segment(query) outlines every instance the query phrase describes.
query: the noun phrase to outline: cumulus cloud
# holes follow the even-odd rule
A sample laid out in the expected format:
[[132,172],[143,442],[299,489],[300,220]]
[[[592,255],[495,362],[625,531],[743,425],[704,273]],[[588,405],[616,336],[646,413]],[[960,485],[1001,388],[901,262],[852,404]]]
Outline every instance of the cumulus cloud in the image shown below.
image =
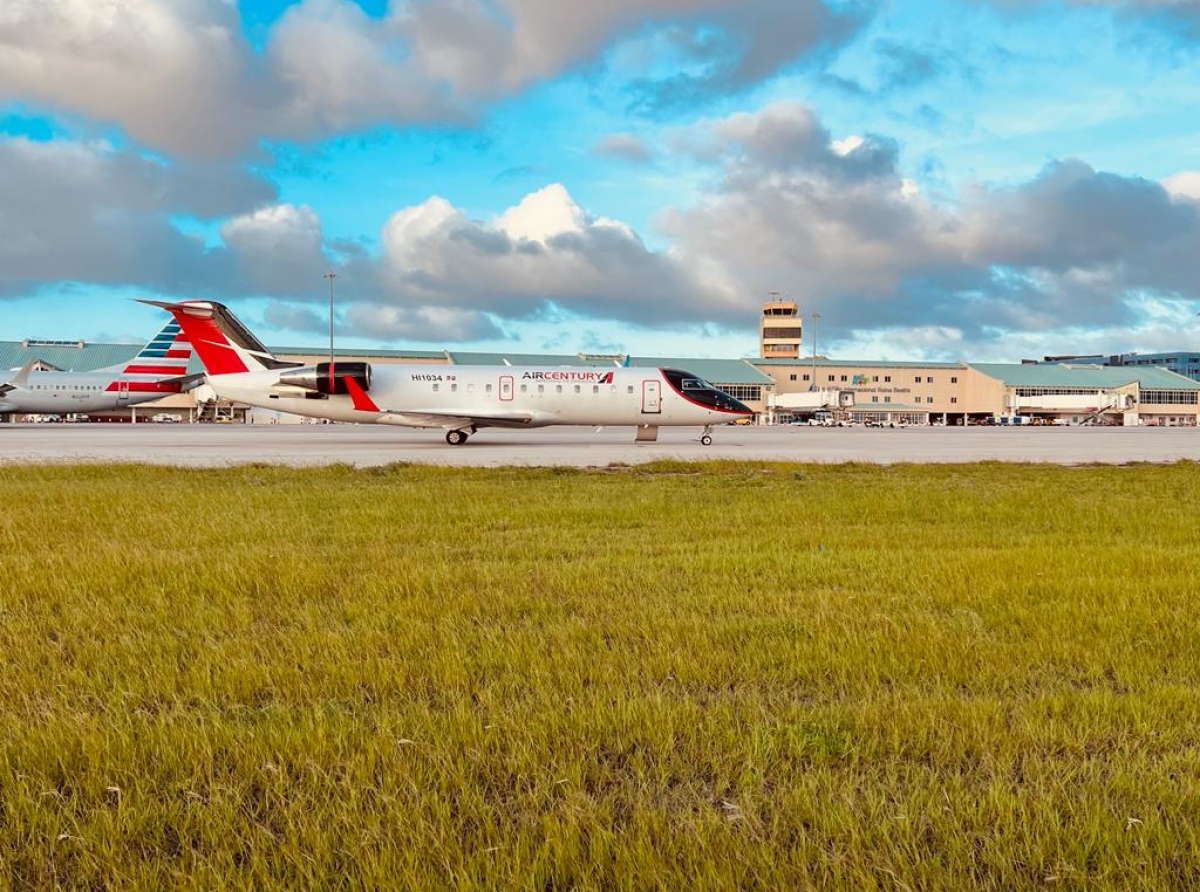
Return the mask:
[[9,0],[0,6],[0,99],[26,101],[102,123],[115,123],[142,144],[185,157],[218,157],[244,153],[262,138],[312,138],[380,123],[462,122],[487,103],[574,68],[599,62],[616,42],[649,32],[670,34],[679,54],[700,66],[661,82],[656,72],[639,70],[628,75],[645,78],[642,87],[678,91],[683,77],[697,94],[742,88],[853,32],[863,21],[830,0],[614,0],[568,7],[546,0],[395,0],[382,18],[367,16],[353,0],[304,0],[288,8],[268,34],[264,52],[257,52],[243,37],[236,6],[226,0]]
[[183,232],[172,220],[177,215],[209,219],[249,210],[276,197],[275,187],[265,180],[235,168],[218,165],[169,165],[126,151],[118,151],[102,145],[58,142],[38,143],[19,138],[0,140],[0,285],[0,290],[11,292],[45,281],[71,280],[100,283],[136,283],[156,288],[185,291],[203,282],[226,279],[229,270],[220,259],[210,255],[203,241]]
[[1164,187],[1174,196],[1185,197],[1200,201],[1200,171],[1183,171],[1165,178],[1162,182]]
[[434,306],[408,307],[382,305],[374,303],[359,303],[351,306],[345,316],[344,324],[347,332],[365,337],[396,341],[414,341],[436,344],[476,341],[504,337],[504,333],[489,316],[476,310]]
[[644,325],[670,321],[684,324],[714,315],[728,320],[739,302],[722,289],[703,284],[670,255],[650,251],[628,225],[586,213],[563,187],[557,183],[529,195],[490,222],[473,220],[438,196],[393,214],[382,231],[382,272],[387,298],[397,305],[443,305],[489,312],[511,319],[538,313],[550,304],[584,317],[619,319]]
[[311,208],[284,203],[260,208],[250,213],[232,218],[221,226],[220,235],[235,259],[236,269],[244,288],[253,293],[276,294],[312,294],[318,290],[319,278],[329,266],[323,251],[323,239],[319,218]]
[[1053,162],[1031,181],[1007,188],[970,187],[949,207],[928,202],[901,173],[895,143],[879,136],[835,140],[807,108],[781,102],[751,114],[739,114],[706,124],[707,140],[692,139],[704,156],[723,158],[723,177],[715,192],[695,206],[665,212],[661,225],[674,238],[676,256],[689,266],[706,260],[714,269],[708,274],[754,295],[784,289],[803,304],[822,310],[830,336],[887,327],[943,327],[962,331],[967,340],[984,340],[1000,332],[1061,328],[1085,321],[1101,326],[1130,320],[1132,298],[1145,290],[1200,298],[1200,206],[1172,195],[1159,183],[1097,171],[1078,159]]
[[477,95],[498,91],[509,92],[597,58],[603,50],[622,39],[635,36],[655,42],[655,51],[645,54],[661,58],[665,53],[679,63],[670,77],[644,71],[637,88],[653,105],[738,89],[778,72],[783,66],[828,45],[844,40],[862,26],[865,16],[859,9],[817,0],[620,0],[564,6],[554,0],[459,0],[453,3],[419,2],[402,6],[396,16],[411,36],[415,54],[430,74],[451,84],[459,93]]
[[205,156],[226,153],[246,143],[255,107],[272,105],[269,86],[255,72],[254,58],[242,38],[234,6],[215,0],[7,0],[0,8],[0,98],[34,101],[99,121],[118,123],[139,142],[181,154]]

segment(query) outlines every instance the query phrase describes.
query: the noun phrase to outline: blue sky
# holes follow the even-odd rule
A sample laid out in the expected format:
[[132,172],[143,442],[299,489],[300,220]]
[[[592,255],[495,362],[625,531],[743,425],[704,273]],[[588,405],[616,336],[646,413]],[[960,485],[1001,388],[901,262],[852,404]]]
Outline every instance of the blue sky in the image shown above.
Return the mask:
[[757,305],[774,290],[821,314],[820,352],[842,358],[1014,360],[1051,353],[1200,349],[1200,1],[1118,0],[887,3],[832,0],[615,0],[576,8],[545,0],[242,0],[7,0],[0,15],[0,336],[138,340],[158,329],[158,313],[129,297],[210,298],[230,304],[269,344],[322,344],[327,327],[327,270],[336,270],[337,334],[342,345],[713,356],[753,355]]

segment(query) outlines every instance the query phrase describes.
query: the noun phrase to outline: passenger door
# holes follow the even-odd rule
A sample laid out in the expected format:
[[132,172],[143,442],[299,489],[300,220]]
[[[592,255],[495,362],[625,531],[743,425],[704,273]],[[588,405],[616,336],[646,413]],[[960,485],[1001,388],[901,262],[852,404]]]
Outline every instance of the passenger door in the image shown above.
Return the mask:
[[644,380],[642,383],[642,414],[661,414],[661,382],[657,380]]

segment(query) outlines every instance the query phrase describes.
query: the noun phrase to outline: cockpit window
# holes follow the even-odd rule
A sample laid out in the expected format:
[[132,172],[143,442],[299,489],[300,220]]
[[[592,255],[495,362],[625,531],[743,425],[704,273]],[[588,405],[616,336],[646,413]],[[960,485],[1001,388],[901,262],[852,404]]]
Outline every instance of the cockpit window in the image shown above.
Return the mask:
[[749,415],[752,411],[741,403],[718,389],[708,382],[689,373],[675,369],[664,368],[660,370],[673,389],[690,402],[719,411]]

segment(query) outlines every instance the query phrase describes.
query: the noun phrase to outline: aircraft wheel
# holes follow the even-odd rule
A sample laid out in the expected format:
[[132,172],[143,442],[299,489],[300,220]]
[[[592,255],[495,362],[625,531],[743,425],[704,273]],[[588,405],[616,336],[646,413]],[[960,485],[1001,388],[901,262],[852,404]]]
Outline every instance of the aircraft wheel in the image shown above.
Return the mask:
[[713,440],[711,436],[705,433],[700,439],[700,443],[704,446],[709,446],[712,444]]
[[446,433],[446,440],[449,445],[454,446],[458,446],[463,444],[468,440],[468,435],[465,431],[459,430],[451,430]]

